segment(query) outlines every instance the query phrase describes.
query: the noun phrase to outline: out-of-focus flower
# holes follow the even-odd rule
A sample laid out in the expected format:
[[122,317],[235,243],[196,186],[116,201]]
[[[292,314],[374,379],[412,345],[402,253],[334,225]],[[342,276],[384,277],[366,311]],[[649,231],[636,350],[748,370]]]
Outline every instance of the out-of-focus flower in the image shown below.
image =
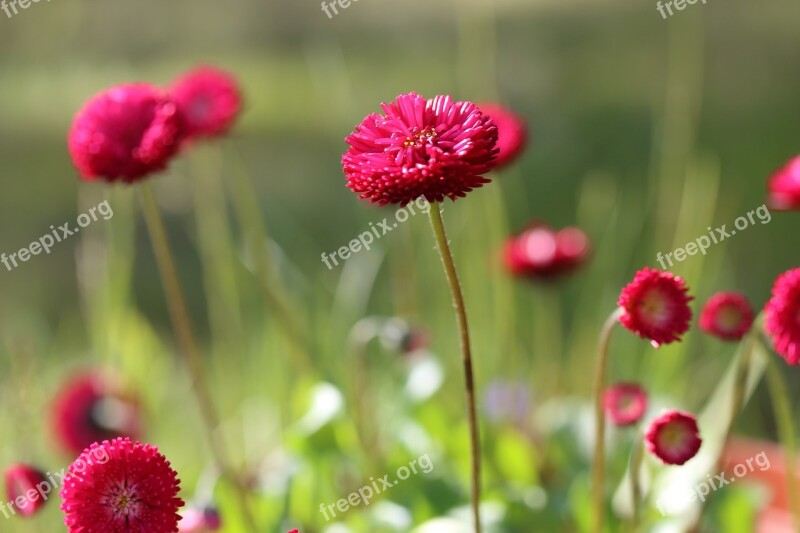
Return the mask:
[[530,411],[531,405],[531,396],[528,385],[522,381],[495,380],[489,383],[485,392],[484,401],[487,417],[495,423],[509,422],[519,425],[524,423]]
[[410,354],[416,351],[427,347],[429,343],[427,333],[422,328],[414,327],[405,320],[401,318],[391,318],[382,325],[378,334],[381,344],[388,349],[405,354]]
[[496,162],[496,169],[505,166],[516,160],[526,146],[528,138],[526,124],[522,118],[508,109],[496,103],[479,103],[479,107],[482,112],[490,116],[498,131],[497,147],[499,151]]
[[342,157],[342,164],[348,187],[361,197],[379,205],[394,204],[405,205],[421,196],[431,202],[440,202],[447,198],[454,200],[490,181],[482,176],[495,165],[497,129],[490,118],[471,102],[454,102],[450,96],[436,96],[429,100],[415,93],[399,95],[393,103],[381,105],[385,115],[373,113],[366,117],[346,139],[349,148]]
[[796,210],[800,209],[800,154],[790,160],[786,165],[772,174],[768,181],[768,205],[770,209],[781,210]]
[[669,272],[664,272],[646,267],[638,272],[631,283],[624,287],[617,303],[624,311],[619,320],[622,325],[639,336],[650,340],[652,345],[657,347],[661,345],[680,340],[680,336],[688,330],[692,315],[689,303],[693,297],[687,295],[688,290],[683,279]]
[[46,504],[48,495],[53,488],[42,472],[33,466],[22,464],[16,464],[6,468],[5,476],[6,493],[11,511],[16,515],[15,507],[21,516],[26,517],[34,515]]
[[535,223],[519,235],[511,237],[506,241],[503,252],[504,265],[512,275],[533,279],[550,279],[571,272],[587,261],[591,253],[591,246],[587,235],[578,227],[569,227],[556,231],[541,223]]
[[699,436],[699,431],[695,416],[689,413],[673,410],[665,413],[652,422],[645,435],[645,443],[648,451],[660,459],[663,463],[671,465],[682,465],[696,455],[700,448],[702,442]]
[[701,312],[699,323],[700,328],[707,333],[725,340],[740,340],[749,330],[754,320],[754,312],[745,296],[736,292],[721,292],[712,296],[705,304]]
[[776,351],[791,365],[800,365],[800,268],[795,268],[780,275],[776,280],[772,289],[772,296],[764,308],[766,318],[765,329],[772,339]]
[[[65,515],[65,522],[69,533],[110,533],[114,532],[163,533],[178,532],[179,510],[185,503],[178,497],[180,483],[177,474],[156,447],[124,438],[94,444],[85,450],[69,468],[60,493],[62,500],[61,508]],[[101,454],[107,459],[103,463],[96,459]]]
[[121,388],[114,380],[97,373],[90,373],[77,376],[67,381],[55,398],[52,409],[52,424],[56,439],[66,451],[72,455],[77,455],[93,443],[125,436],[136,438],[140,436],[142,429],[142,414],[138,401]]
[[121,181],[129,183],[137,181],[152,173],[162,170],[177,150],[181,141],[182,125],[176,106],[165,93],[150,85],[141,83],[116,86],[93,97],[76,115],[68,136],[68,148],[74,164],[84,179],[89,180],[103,179],[109,182]]
[[208,506],[198,506],[186,509],[181,515],[181,519],[178,525],[180,533],[206,533],[220,530],[222,523],[219,513],[214,507]]
[[616,426],[627,426],[637,423],[644,415],[646,411],[648,402],[646,391],[642,387],[635,383],[619,383],[608,388],[604,394],[604,407],[608,415]]
[[212,137],[226,133],[236,121],[241,109],[241,93],[236,79],[228,73],[213,67],[200,67],[187,73],[175,81],[169,89],[169,93],[178,108],[185,127],[185,139],[190,140],[202,137]]

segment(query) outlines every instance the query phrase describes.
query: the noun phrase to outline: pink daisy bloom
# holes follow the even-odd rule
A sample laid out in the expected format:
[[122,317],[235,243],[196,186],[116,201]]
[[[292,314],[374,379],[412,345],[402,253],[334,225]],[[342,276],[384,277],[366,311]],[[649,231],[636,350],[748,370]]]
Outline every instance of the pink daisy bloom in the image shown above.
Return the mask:
[[[83,452],[69,468],[60,493],[68,533],[169,533],[178,531],[179,509],[185,503],[178,497],[180,483],[176,473],[156,447],[124,438],[94,444]],[[108,459],[101,463],[96,459],[101,452]]]
[[696,455],[700,448],[702,442],[699,436],[699,431],[695,416],[689,413],[673,410],[665,413],[652,422],[645,435],[645,442],[647,449],[664,463],[670,465],[682,465]]
[[138,401],[121,388],[115,381],[98,373],[79,375],[69,380],[54,398],[52,410],[52,424],[56,439],[68,453],[75,456],[93,443],[124,436],[136,438],[142,433],[142,414]]
[[178,525],[179,533],[206,533],[220,530],[222,526],[221,518],[218,512],[215,508],[206,506],[200,507],[192,507],[181,513],[181,519]]
[[34,515],[46,504],[47,496],[52,488],[50,483],[42,472],[34,467],[23,464],[15,464],[6,469],[5,476],[6,493],[10,510],[16,515],[15,507],[22,517],[28,517]]
[[558,277],[574,270],[587,261],[591,253],[591,246],[587,235],[578,227],[569,227],[556,231],[543,224],[538,223],[531,226],[522,233],[507,240],[503,250],[503,261],[508,271],[515,276],[533,279],[548,279]]
[[692,298],[686,294],[688,290],[683,279],[671,273],[645,267],[636,274],[632,282],[623,288],[617,303],[624,311],[619,321],[626,328],[643,338],[649,339],[654,347],[680,340],[680,336],[688,330],[692,314],[689,304]]
[[235,122],[241,110],[242,102],[241,93],[236,79],[224,71],[211,67],[201,67],[189,72],[175,81],[169,89],[169,93],[178,108],[186,129],[185,133],[187,140],[203,137],[213,137],[226,133]]
[[497,127],[498,133],[497,147],[499,151],[496,162],[496,168],[504,167],[516,160],[526,146],[528,138],[526,125],[523,119],[508,109],[496,103],[481,103],[479,106],[482,112],[488,115]]
[[754,320],[754,312],[745,296],[736,292],[721,292],[712,296],[703,307],[699,321],[700,328],[707,333],[725,340],[740,340],[749,330]]
[[771,209],[782,210],[796,210],[800,209],[800,154],[790,160],[786,165],[774,173],[768,180],[768,204]]
[[647,408],[648,400],[645,390],[637,384],[633,383],[620,383],[608,388],[604,393],[604,407],[608,415],[616,426],[626,426],[634,424],[642,418]]
[[181,138],[181,122],[175,105],[162,91],[150,85],[141,83],[116,86],[95,96],[77,113],[68,136],[68,148],[74,164],[84,179],[89,180],[103,179],[109,182],[122,181],[128,183],[134,182],[165,168],[169,160],[177,151]]
[[405,205],[421,196],[431,202],[440,202],[447,198],[454,200],[490,181],[483,176],[495,165],[497,129],[489,117],[471,102],[454,102],[450,96],[437,96],[428,100],[416,93],[402,94],[392,104],[381,104],[385,115],[373,114],[366,117],[346,140],[350,146],[341,159],[348,187],[361,197],[379,205],[394,204]]
[[765,329],[772,339],[776,351],[791,365],[800,365],[800,268],[795,268],[782,274],[776,279],[772,291],[772,295],[764,309],[766,318]]

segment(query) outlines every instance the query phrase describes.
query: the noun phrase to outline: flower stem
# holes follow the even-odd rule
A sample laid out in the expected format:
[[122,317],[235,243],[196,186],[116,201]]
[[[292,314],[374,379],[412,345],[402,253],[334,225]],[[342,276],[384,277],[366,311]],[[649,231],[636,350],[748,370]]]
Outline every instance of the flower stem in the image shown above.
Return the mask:
[[766,366],[766,375],[769,391],[775,414],[778,431],[782,445],[785,463],[785,467],[789,508],[792,514],[795,527],[799,525],[800,513],[797,497],[795,460],[795,436],[791,408],[789,404],[786,386],[780,370],[777,366],[775,358],[770,358]]
[[594,531],[599,533],[603,531],[605,504],[604,492],[605,476],[605,413],[603,403],[603,397],[605,388],[609,341],[614,326],[625,311],[621,308],[617,308],[607,319],[601,332],[597,355],[594,390],[595,394],[595,453],[593,465],[593,494],[594,516]]
[[233,484],[239,493],[239,499],[243,516],[251,532],[256,532],[255,522],[249,508],[246,490],[239,476],[235,474],[228,463],[224,444],[218,432],[219,420],[194,336],[191,323],[162,217],[151,187],[148,182],[142,182],[140,190],[142,195],[144,215],[164,288],[170,316],[179,346],[179,352],[183,357],[191,378],[192,386],[200,411],[211,450],[220,469]]
[[471,470],[472,477],[471,484],[471,492],[474,529],[476,533],[480,533],[481,527],[479,506],[481,486],[481,453],[479,429],[475,404],[475,387],[467,316],[461,287],[446,233],[441,213],[441,205],[437,202],[432,202],[429,211],[429,217],[439,253],[441,257],[455,310],[458,327],[465,379],[465,391],[471,447],[471,457],[472,461]]

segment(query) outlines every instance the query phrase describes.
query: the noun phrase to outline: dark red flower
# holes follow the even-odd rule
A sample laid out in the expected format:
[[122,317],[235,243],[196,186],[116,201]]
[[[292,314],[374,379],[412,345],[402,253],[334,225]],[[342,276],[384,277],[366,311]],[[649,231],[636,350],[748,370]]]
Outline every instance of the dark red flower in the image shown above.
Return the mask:
[[721,292],[714,295],[708,300],[703,308],[699,321],[699,325],[702,330],[710,334],[725,340],[740,340],[749,330],[754,320],[754,312],[745,296],[736,292]]
[[350,146],[341,159],[348,187],[361,197],[379,205],[394,204],[404,205],[420,197],[432,202],[440,202],[447,198],[454,200],[490,181],[482,176],[495,165],[497,130],[490,118],[471,102],[454,102],[450,96],[437,96],[429,100],[414,93],[400,95],[392,104],[381,104],[385,115],[373,114],[367,116],[346,141]]
[[[65,515],[65,523],[69,533],[163,533],[178,532],[178,511],[184,503],[178,496],[181,485],[176,473],[156,447],[124,438],[119,438],[94,444],[83,452],[71,466],[63,481],[61,492],[62,503],[61,508]],[[101,462],[97,458],[102,456],[107,460]]]
[[90,373],[77,376],[68,381],[54,399],[52,411],[52,423],[56,439],[69,454],[76,455],[93,443],[124,436],[137,438],[141,435],[142,415],[139,402],[113,380],[98,373]]
[[604,393],[604,407],[607,413],[614,423],[619,426],[626,426],[634,424],[640,420],[644,415],[647,408],[647,395],[644,389],[636,383],[620,383],[608,388]]
[[790,160],[786,165],[774,173],[768,180],[768,204],[771,209],[780,210],[796,210],[800,209],[800,154]]
[[54,488],[41,471],[32,466],[21,464],[15,464],[6,469],[5,476],[6,493],[8,500],[8,506],[12,513],[16,514],[15,507],[23,517],[33,516],[46,504],[50,493]]
[[645,435],[645,443],[648,451],[660,459],[663,463],[671,465],[682,465],[696,455],[701,446],[702,441],[699,436],[699,430],[695,416],[689,413],[673,410],[665,413],[652,422]]
[[492,119],[498,131],[497,147],[499,150],[496,161],[496,168],[500,168],[509,164],[516,160],[526,146],[528,138],[526,124],[522,118],[506,108],[496,103],[480,103],[479,108]]
[[772,295],[765,307],[765,315],[766,319],[765,330],[771,336],[776,351],[791,365],[800,365],[800,268],[795,268],[782,274],[776,279],[772,291]]
[[617,302],[624,312],[618,321],[626,328],[643,338],[649,339],[655,347],[675,341],[680,340],[680,336],[688,330],[692,315],[689,303],[692,298],[686,294],[688,290],[683,279],[669,272],[664,272],[646,267],[638,272],[631,283],[624,287]]
[[169,90],[170,95],[177,106],[185,126],[185,136],[187,140],[202,137],[212,137],[226,133],[236,121],[241,109],[241,93],[236,79],[228,73],[213,67],[200,67],[189,72],[174,82]]
[[113,87],[95,96],[77,113],[68,136],[68,147],[74,164],[86,180],[103,179],[107,181],[135,182],[150,174],[164,169],[179,147],[181,132],[181,123],[175,104],[160,90],[148,84],[130,84]]
[[547,279],[571,272],[584,263],[589,257],[591,253],[591,246],[588,238],[582,230],[576,227],[569,227],[556,231],[543,224],[536,224],[531,226],[519,235],[509,238],[504,245],[503,258],[505,266],[512,275],[534,279]]
[[219,513],[214,507],[206,506],[200,506],[198,507],[190,507],[181,514],[181,519],[178,525],[180,533],[206,533],[220,530],[222,526],[221,519]]

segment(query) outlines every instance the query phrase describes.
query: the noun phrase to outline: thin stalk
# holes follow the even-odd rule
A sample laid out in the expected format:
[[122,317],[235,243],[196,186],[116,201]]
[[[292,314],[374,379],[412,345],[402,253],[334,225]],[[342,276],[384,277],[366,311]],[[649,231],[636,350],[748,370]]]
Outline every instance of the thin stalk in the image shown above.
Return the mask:
[[164,288],[170,316],[182,356],[190,375],[193,391],[197,400],[204,426],[205,433],[215,459],[220,469],[238,491],[242,514],[250,531],[257,531],[248,503],[247,492],[239,476],[234,473],[228,462],[224,444],[217,430],[219,426],[219,419],[204,370],[202,360],[195,339],[180,282],[161,214],[151,187],[148,182],[142,182],[140,190],[142,195],[144,215]]
[[639,437],[634,443],[631,457],[630,472],[631,493],[632,501],[631,531],[635,533],[639,531],[640,521],[639,503],[641,499],[642,493],[640,482],[640,475],[644,454],[644,439],[637,433]]
[[605,413],[603,403],[603,397],[605,388],[608,352],[611,333],[615,325],[624,312],[623,308],[617,308],[607,319],[601,332],[597,356],[594,391],[595,395],[595,453],[593,465],[593,493],[594,517],[594,531],[599,533],[603,531],[605,504],[604,492],[605,476]]
[[479,506],[481,486],[481,453],[479,429],[475,404],[475,386],[468,323],[462,290],[447,237],[441,213],[440,203],[434,202],[430,205],[429,214],[431,225],[448,282],[456,315],[458,327],[465,380],[465,392],[471,447],[471,491],[472,507],[475,533],[480,533],[481,527]]
[[776,358],[772,357],[766,365],[766,377],[773,408],[775,414],[777,427],[784,454],[787,489],[787,493],[789,501],[789,508],[791,511],[796,532],[800,529],[800,509],[798,505],[796,479],[795,454],[796,446],[791,407],[788,400],[788,395],[785,383],[777,364]]

